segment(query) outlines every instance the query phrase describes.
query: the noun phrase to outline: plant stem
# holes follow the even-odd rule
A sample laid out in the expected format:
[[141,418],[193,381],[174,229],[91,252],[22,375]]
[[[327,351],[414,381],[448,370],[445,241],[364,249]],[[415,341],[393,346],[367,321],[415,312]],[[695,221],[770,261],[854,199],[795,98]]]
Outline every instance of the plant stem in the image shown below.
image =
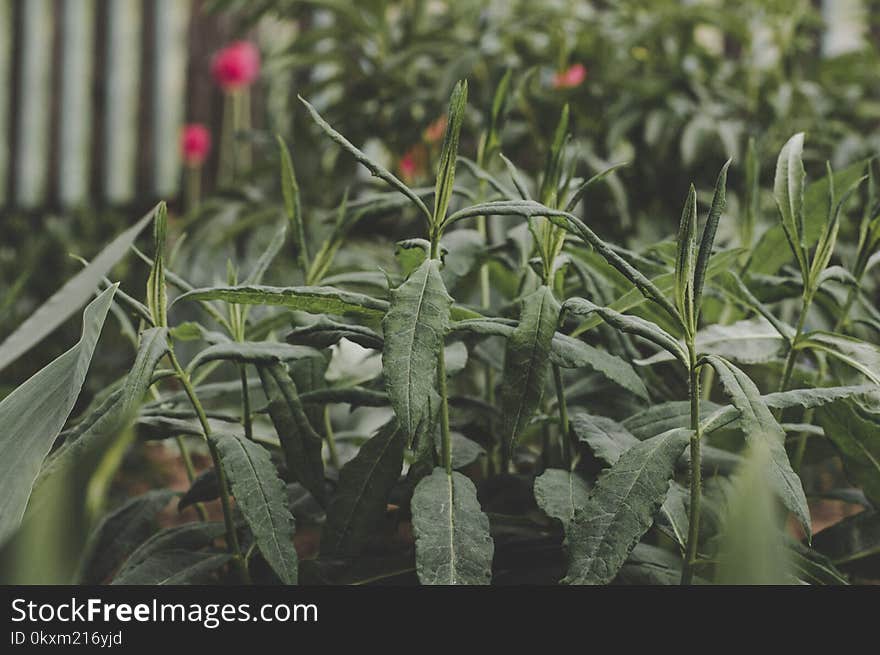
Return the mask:
[[[796,329],[795,334],[786,357],[783,373],[778,390],[781,392],[786,391],[791,380],[794,368],[799,352],[796,347],[802,335],[806,319],[812,300],[812,294],[806,294],[803,298],[801,312]],[[776,410],[777,421],[781,415],[781,410]]]
[[188,165],[185,170],[186,184],[186,205],[187,211],[193,211],[200,205],[202,167],[199,165]]
[[691,459],[690,486],[689,527],[685,559],[682,570],[681,585],[691,585],[694,573],[693,568],[697,559],[700,521],[701,489],[701,453],[699,371],[696,365],[696,351],[692,337],[688,343],[688,348],[690,361],[689,372],[689,385],[691,428],[694,432],[690,440],[690,455]]
[[227,544],[243,583],[250,583],[250,577],[240,546],[232,517],[230,498],[226,477],[216,447],[211,438],[211,428],[206,414],[192,386],[189,376],[180,364],[173,350],[169,347],[169,359],[201,424],[210,453],[217,473],[221,504],[223,512]]
[[245,437],[249,440],[253,440],[253,430],[249,389],[247,377],[246,364],[241,364],[239,368],[242,392],[242,415]]
[[323,412],[323,416],[325,432],[325,436],[328,446],[331,464],[337,469],[341,468],[335,442],[335,438],[329,412],[329,406],[325,405]]
[[566,399],[565,400],[563,380],[560,367],[555,364],[552,365],[559,415],[560,439],[561,451],[566,469],[570,469],[572,461],[572,445],[569,435],[569,420]]
[[447,474],[451,475],[452,471],[452,448],[449,421],[448,400],[448,394],[446,376],[445,355],[442,343],[438,353],[438,383],[441,401],[440,411],[441,427],[441,433],[442,461]]

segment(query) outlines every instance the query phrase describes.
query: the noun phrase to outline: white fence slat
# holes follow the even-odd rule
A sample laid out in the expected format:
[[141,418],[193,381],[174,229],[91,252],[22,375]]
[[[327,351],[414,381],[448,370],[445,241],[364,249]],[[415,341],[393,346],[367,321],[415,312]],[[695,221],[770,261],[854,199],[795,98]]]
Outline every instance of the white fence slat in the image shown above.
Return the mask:
[[16,135],[16,187],[15,192],[17,204],[24,208],[35,208],[41,205],[45,200],[49,169],[52,51],[54,29],[53,0],[28,0],[21,4],[21,39],[18,94],[18,127]]
[[64,0],[62,14],[62,46],[61,61],[59,133],[59,164],[58,191],[60,203],[66,207],[83,205],[88,198],[90,175],[91,127],[94,115],[92,95],[93,66],[95,51],[95,24],[96,16],[94,0]]
[[179,187],[181,172],[181,161],[179,147],[179,137],[185,111],[186,81],[186,69],[188,50],[187,42],[190,12],[190,0],[155,0],[154,57],[151,64],[154,68],[154,86],[152,95],[153,109],[153,155],[152,159],[154,192],[160,197],[167,197],[175,194]]
[[121,204],[132,200],[136,193],[137,154],[139,129],[139,104],[141,61],[142,17],[142,0],[107,0],[106,71],[106,86],[104,126],[104,156],[103,167],[104,191],[107,201],[116,204]]

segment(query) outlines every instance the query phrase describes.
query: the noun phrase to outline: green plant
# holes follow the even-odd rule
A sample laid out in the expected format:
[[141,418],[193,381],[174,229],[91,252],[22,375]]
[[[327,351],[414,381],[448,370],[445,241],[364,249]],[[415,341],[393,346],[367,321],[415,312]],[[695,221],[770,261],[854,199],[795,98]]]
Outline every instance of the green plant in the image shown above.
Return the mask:
[[[590,196],[618,167],[585,177],[564,106],[540,171],[531,174],[500,153],[509,75],[499,81],[473,161],[462,154],[468,83],[454,85],[432,187],[411,187],[350,142],[303,99],[308,114],[329,139],[390,189],[344,197],[323,231],[302,201],[293,156],[280,138],[282,205],[262,198],[223,237],[246,255],[226,262],[225,283],[191,283],[174,268],[195,269],[210,241],[182,238],[183,229],[222,230],[210,211],[193,214],[173,225],[163,203],[115,240],[0,347],[0,363],[12,362],[99,292],[84,311],[82,341],[0,402],[0,471],[4,486],[0,540],[23,540],[28,530],[50,522],[60,494],[78,506],[91,538],[77,547],[75,580],[153,583],[215,580],[266,583],[364,583],[384,580],[447,584],[529,581],[581,584],[746,581],[843,583],[856,565],[876,566],[876,546],[858,539],[880,521],[874,509],[813,537],[808,497],[832,493],[871,506],[879,501],[880,349],[865,336],[880,329],[870,276],[880,241],[874,160],[862,161],[806,185],[800,133],[779,154],[774,187],[780,220],[753,246],[729,230],[725,249],[715,245],[727,211],[729,161],[720,170],[702,228],[697,188],[689,187],[677,235],[638,252],[606,241],[591,227]],[[174,442],[190,485],[183,495],[157,488],[104,512],[107,491],[126,454],[148,441]],[[111,310],[137,344],[131,369],[70,420],[100,333]],[[358,221],[414,215],[422,230],[397,241],[393,260],[351,238]],[[105,277],[130,247],[148,271],[144,302]],[[803,464],[841,465],[854,489],[824,489],[803,474]],[[197,507],[194,521],[154,530],[155,515],[177,495],[179,508]],[[795,518],[804,540],[782,530],[776,505]],[[769,572],[741,564],[764,553],[781,563]],[[146,255],[132,244],[153,223],[153,251]],[[262,248],[240,239],[250,228],[269,235]],[[758,163],[750,159],[746,197],[755,193]],[[858,230],[846,225],[861,200]],[[199,472],[193,462],[199,453],[211,464]],[[302,539],[320,536],[308,557]],[[750,529],[762,529],[762,542],[749,542]],[[274,274],[285,286],[264,284]]]

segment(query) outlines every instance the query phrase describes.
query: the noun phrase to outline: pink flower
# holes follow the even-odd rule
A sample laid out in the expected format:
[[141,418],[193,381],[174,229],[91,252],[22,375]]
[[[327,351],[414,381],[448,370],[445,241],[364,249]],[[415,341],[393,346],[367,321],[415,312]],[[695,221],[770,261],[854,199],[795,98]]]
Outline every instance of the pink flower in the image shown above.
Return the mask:
[[211,134],[203,124],[189,124],[184,126],[181,136],[181,150],[185,163],[189,166],[200,166],[208,156],[211,148]]
[[555,74],[553,80],[553,87],[558,89],[561,88],[573,88],[578,86],[583,83],[587,76],[587,68],[582,64],[578,63],[571,66],[563,72]]
[[426,141],[433,144],[438,142],[443,138],[448,122],[447,116],[443,114],[430,124],[424,131],[424,137]]
[[398,161],[397,166],[403,180],[408,183],[412,182],[417,178],[423,175],[425,171],[427,155],[424,145],[418,144],[409,149]]
[[260,73],[260,52],[253,43],[245,41],[237,41],[216,53],[212,59],[211,68],[212,75],[219,86],[226,92],[233,91],[246,87],[253,83]]

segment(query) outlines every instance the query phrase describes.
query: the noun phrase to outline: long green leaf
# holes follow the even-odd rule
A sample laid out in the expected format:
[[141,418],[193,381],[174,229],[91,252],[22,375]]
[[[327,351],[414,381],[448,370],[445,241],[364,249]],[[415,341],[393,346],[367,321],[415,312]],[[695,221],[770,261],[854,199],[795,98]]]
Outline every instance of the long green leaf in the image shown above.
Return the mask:
[[4,491],[0,498],[0,545],[19,527],[41,466],[72,410],[81,390],[116,289],[115,284],[101,294],[84,309],[82,335],[80,341],[65,353],[54,360],[30,378],[0,402],[0,425],[4,426],[0,433],[0,478],[3,482]]
[[422,213],[430,225],[432,214],[419,196],[385,168],[372,160],[327,123],[314,108],[314,107],[299,95],[300,101],[305,105],[313,119],[325,133],[329,135],[331,139],[340,145],[357,159],[357,161],[366,167],[372,175],[381,179],[411,200]]
[[675,295],[676,307],[691,331],[695,328],[694,289],[694,277],[696,265],[696,228],[697,214],[696,191],[692,183],[681,216],[677,244],[677,253],[674,270],[675,282]]
[[117,237],[81,271],[72,278],[45,302],[0,345],[0,371],[42,340],[87,302],[100,285],[103,278],[128,250],[137,237],[153,219],[154,209]]
[[239,285],[241,286],[211,287],[192,290],[177,297],[172,304],[185,300],[220,300],[235,304],[283,306],[292,309],[318,314],[328,313],[342,315],[349,314],[370,317],[380,316],[388,310],[387,302],[361,294],[342,290],[331,287],[287,287],[253,286]]
[[519,324],[507,340],[501,396],[501,407],[503,416],[502,433],[507,454],[511,453],[515,441],[531,419],[540,403],[548,380],[550,368],[549,354],[559,315],[560,308],[549,287],[542,286],[537,290],[523,299]]
[[127,569],[111,582],[115,585],[150,586],[204,584],[212,579],[216,571],[230,560],[231,556],[227,553],[196,552],[184,550],[169,550],[156,553],[132,568]]
[[[304,275],[309,271],[309,259],[300,196],[300,192],[291,155],[286,143],[280,135],[275,135],[278,144],[281,163],[281,188],[286,212],[291,228],[295,256]],[[259,280],[249,280],[249,283],[259,283]]]
[[722,168],[717,178],[711,206],[702,235],[694,275],[694,305],[698,313],[700,309],[702,294],[706,276],[719,221],[726,205],[726,195],[727,173],[731,162],[729,158]]
[[280,477],[267,451],[256,443],[235,435],[227,434],[212,435],[219,455],[221,464],[229,482],[231,492],[254,537],[257,546],[265,559],[284,584],[292,585],[298,582],[298,559],[293,543],[293,536],[295,531],[294,520],[287,506],[287,489]]
[[744,434],[748,443],[755,441],[762,442],[769,454],[769,473],[772,487],[783,503],[795,516],[803,527],[807,536],[811,534],[810,514],[800,477],[792,469],[785,448],[785,433],[762,398],[758,389],[748,376],[728,361],[716,355],[709,355],[705,359],[716,371],[725,393],[739,412],[740,427]]
[[289,470],[295,474],[299,482],[311,492],[323,506],[325,499],[324,475],[322,455],[322,439],[313,427],[306,414],[295,383],[283,364],[258,366],[263,388],[269,401],[268,411],[279,438]]
[[859,371],[875,384],[880,386],[880,347],[862,340],[830,332],[820,331],[813,331],[808,333],[806,338],[799,341],[796,346],[799,349],[811,349],[825,352],[849,366]]
[[420,481],[415,490],[411,503],[416,550],[416,567],[420,582],[425,585],[485,585],[490,583],[494,544],[490,535],[488,516],[481,510],[473,483],[465,476],[457,472],[448,473],[438,466],[431,474]]
[[808,266],[806,258],[804,228],[804,188],[806,175],[802,161],[804,134],[798,133],[791,137],[778,155],[774,185],[774,193],[781,216],[781,224],[790,247],[805,280],[808,273]]
[[322,358],[322,354],[313,348],[305,346],[298,346],[268,341],[260,342],[232,342],[215,344],[201,351],[192,359],[187,367],[189,371],[194,371],[204,364],[217,360],[231,361],[243,364],[268,365],[308,358]]
[[158,512],[166,506],[175,495],[173,491],[166,489],[150,490],[142,495],[130,499],[104,517],[98,525],[92,535],[80,569],[79,582],[85,584],[100,584],[145,540],[151,535],[156,528]]
[[461,81],[456,84],[450,99],[448,113],[448,122],[444,137],[436,177],[434,207],[432,224],[438,226],[446,216],[453,189],[460,131],[462,126],[467,99],[467,81]]
[[569,562],[567,575],[563,582],[570,584],[606,584],[612,581],[637,543],[652,525],[654,516],[664,501],[677,461],[689,442],[692,430],[675,429],[639,443],[623,453],[617,463],[600,476],[586,505],[575,513],[568,535]]
[[396,289],[391,290],[391,306],[383,321],[384,342],[382,360],[386,387],[393,407],[403,430],[411,438],[424,416],[430,390],[435,389],[438,355],[449,325],[452,300],[443,283],[437,260],[427,259]]
[[327,521],[322,532],[321,547],[322,557],[345,557],[357,555],[370,535],[374,533],[384,518],[390,493],[400,476],[407,437],[393,418],[361,447],[356,456],[344,465],[340,473],[339,484],[327,510]]

